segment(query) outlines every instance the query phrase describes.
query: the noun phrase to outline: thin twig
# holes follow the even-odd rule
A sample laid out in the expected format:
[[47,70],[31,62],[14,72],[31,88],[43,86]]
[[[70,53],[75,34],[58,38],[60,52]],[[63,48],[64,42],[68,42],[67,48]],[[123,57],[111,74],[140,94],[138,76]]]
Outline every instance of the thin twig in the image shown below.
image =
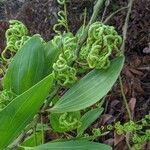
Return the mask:
[[102,17],[101,21],[102,23],[106,14],[107,9],[110,3],[110,0],[106,0],[105,5],[105,6]]
[[[128,4],[128,9],[125,21],[123,28],[123,42],[121,48],[121,49],[124,54],[125,50],[125,44],[127,36],[128,25],[129,23],[129,18],[130,16],[133,3],[134,0],[130,0]],[[120,88],[121,86],[121,91],[125,105],[129,116],[129,119],[132,120],[133,119],[131,113],[131,112],[129,108],[128,104],[124,91],[122,82],[121,75],[119,76]],[[129,149],[130,150],[131,148],[129,141],[130,135],[130,133],[127,137],[126,135],[126,143]]]
[[90,25],[96,21],[97,17],[102,6],[105,1],[106,0],[98,0],[94,7],[94,10],[91,18],[89,22],[84,31],[84,32],[79,41],[78,44],[76,51],[78,57],[81,48],[87,37],[88,32]]
[[129,142],[130,134],[130,133],[126,135],[125,138],[126,143],[129,150],[133,150],[132,149]]
[[68,21],[67,14],[67,10],[66,1],[64,5],[64,10],[66,23],[66,29],[68,33],[69,31]]
[[43,112],[47,109],[50,104],[52,99],[56,96],[57,93],[59,88],[57,87],[56,87],[47,99],[44,105],[41,110],[41,112]]
[[[134,0],[130,0],[128,5],[128,9],[125,21],[123,28],[123,42],[121,48],[121,49],[124,54],[125,48],[125,42],[127,37],[127,33],[129,20],[130,15],[131,11],[131,10],[133,3]],[[119,79],[121,90],[122,96],[127,110],[130,120],[132,120],[132,117],[131,112],[128,105],[126,97],[124,92],[122,80],[120,75],[119,77]]]
[[134,0],[130,0],[128,5],[128,9],[126,17],[124,26],[123,27],[123,42],[121,48],[121,49],[124,53],[125,49],[125,44],[127,36],[127,32],[128,28],[129,18],[130,16],[133,3]]
[[126,97],[124,92],[122,80],[120,75],[119,78],[119,79],[121,91],[122,96],[127,110],[128,115],[130,119],[131,121],[132,119],[132,117],[131,112],[128,105]]
[[123,10],[127,9],[129,7],[127,6],[125,7],[123,7],[110,14],[103,22],[104,24],[108,23],[108,21],[118,13]]
[[33,130],[30,129],[34,128],[32,127],[36,125],[38,121],[39,115],[36,115],[33,120],[31,124],[30,124],[25,128],[21,134],[14,143],[11,144],[8,148],[8,149],[13,150],[15,150],[26,138],[27,137],[31,134],[29,132],[30,130],[33,131]]

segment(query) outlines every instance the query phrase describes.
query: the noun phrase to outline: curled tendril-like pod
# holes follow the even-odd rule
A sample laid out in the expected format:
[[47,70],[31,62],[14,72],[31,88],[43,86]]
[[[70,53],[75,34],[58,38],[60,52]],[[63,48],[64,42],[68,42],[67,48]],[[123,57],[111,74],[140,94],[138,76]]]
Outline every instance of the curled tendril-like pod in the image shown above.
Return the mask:
[[74,68],[67,66],[64,70],[57,72],[58,71],[54,71],[54,76],[56,80],[57,78],[57,82],[59,85],[68,87],[74,83],[75,83],[76,80],[77,82],[76,71]]
[[114,127],[116,131],[117,134],[119,135],[124,134],[124,129],[123,125],[120,124],[120,122],[116,122],[118,123],[115,123]]
[[97,128],[94,128],[92,131],[93,135],[96,137],[101,136],[102,132],[101,133],[101,129]]
[[4,72],[3,67],[0,66],[0,79],[4,76]]
[[138,143],[139,144],[135,144],[134,147],[135,150],[141,150],[142,149],[142,145]]
[[71,85],[77,80],[76,73],[76,69],[73,67],[71,65],[76,58],[75,52],[77,40],[71,33],[66,33],[61,36],[61,35],[53,40],[52,42],[55,43],[57,43],[59,39],[61,42],[61,54],[59,56],[57,61],[53,65],[53,74],[58,84],[60,84],[62,86],[67,86],[67,87]]
[[67,13],[66,6],[66,0],[57,0],[57,1],[60,5],[64,5],[64,10],[61,10],[57,13],[58,19],[57,21],[59,22],[57,23],[53,26],[53,30],[58,34],[62,34],[61,33],[60,29],[63,27],[64,28],[68,31],[69,30],[68,27]]
[[145,120],[146,118],[149,122],[150,120],[150,114],[146,115],[145,116]]
[[9,24],[10,22],[9,29],[8,28],[5,34],[6,38],[6,45],[7,43],[6,47],[3,51],[1,55],[3,59],[7,61],[6,54],[8,51],[11,52],[15,52],[23,46],[27,40],[31,37],[27,36],[28,32],[28,30],[25,25],[21,22],[17,20],[11,20],[10,19]]
[[107,129],[110,131],[114,129],[113,126],[114,125],[109,124],[108,126],[107,124]]
[[57,1],[60,5],[64,5],[66,1],[67,0],[57,0]]
[[58,30],[62,27],[67,28],[67,22],[65,18],[67,18],[65,16],[65,12],[63,11],[59,11],[58,14],[58,23],[53,26],[53,30],[58,34],[61,34],[61,31]]
[[15,44],[16,49],[20,50],[19,49],[31,38],[28,36],[22,36],[20,40],[16,41]]
[[78,128],[81,126],[81,122],[77,119],[79,118],[77,118],[70,113],[66,113],[68,112],[64,113],[59,117],[59,123],[61,128],[63,129],[70,130]]
[[105,68],[109,67],[110,63],[109,57],[114,51],[117,55],[119,52],[119,48],[121,44],[122,40],[122,39],[117,33],[114,28],[114,27],[102,24],[101,22],[95,22],[89,27],[88,36],[87,40],[85,44],[81,49],[80,56],[80,60],[82,61],[86,59],[87,62],[90,68],[96,68],[98,69]]

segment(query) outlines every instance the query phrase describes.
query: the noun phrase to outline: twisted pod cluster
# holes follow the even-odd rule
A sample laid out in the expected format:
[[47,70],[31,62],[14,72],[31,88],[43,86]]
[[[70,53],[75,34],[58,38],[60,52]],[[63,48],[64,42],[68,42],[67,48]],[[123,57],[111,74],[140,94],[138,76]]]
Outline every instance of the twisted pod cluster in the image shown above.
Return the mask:
[[76,69],[73,67],[71,65],[76,58],[75,51],[77,45],[77,41],[76,37],[74,37],[72,33],[65,33],[61,36],[56,36],[53,40],[54,43],[58,43],[58,38],[61,42],[61,54],[59,56],[57,61],[53,65],[53,72],[54,76],[58,83],[59,84],[62,86],[69,86],[73,84],[77,79],[76,74]]
[[5,32],[7,46],[6,47],[2,53],[2,57],[4,60],[8,60],[7,59],[5,55],[6,52],[8,51],[15,52],[21,48],[30,37],[26,35],[28,35],[28,30],[25,25],[21,22],[17,20],[10,20],[9,23],[10,23],[9,28],[6,32],[6,34]]
[[57,0],[57,1],[60,5],[64,5],[66,0]]
[[120,122],[117,122],[115,125],[115,129],[118,135],[129,133],[134,132],[140,130],[142,130],[143,126],[141,125],[139,125],[132,121],[130,121],[128,122],[123,125],[120,124]]
[[57,43],[56,45],[58,44],[58,40],[61,40],[62,45],[61,50],[62,51],[57,61],[53,66],[55,79],[56,79],[61,86],[69,86],[71,85],[77,80],[76,73],[85,73],[88,69],[92,69],[94,68],[99,69],[103,68],[104,69],[110,66],[110,56],[113,52],[117,55],[121,54],[120,53],[119,48],[121,44],[122,40],[122,39],[115,30],[114,27],[105,25],[100,22],[95,22],[89,28],[87,41],[85,43],[82,47],[80,53],[78,60],[75,53],[78,39],[78,37],[73,36],[73,34],[69,32],[62,35],[56,36],[54,37],[53,41]]
[[54,29],[55,33],[60,34],[61,34],[61,33],[59,29],[62,27],[63,27],[68,30],[68,24],[66,10],[66,0],[57,0],[57,1],[59,4],[64,6],[64,10],[60,10],[57,15],[58,15],[58,21],[57,19],[58,23],[53,26],[53,31]]
[[63,113],[59,118],[59,123],[61,128],[69,131],[70,130],[78,128],[81,126],[81,122],[78,120],[79,119],[70,114],[66,112],[67,113]]
[[88,32],[88,36],[87,40],[85,44],[81,49],[80,56],[80,61],[86,63],[87,63],[90,68],[94,68],[98,69],[105,68],[109,67],[110,63],[109,57],[112,53],[113,51],[119,54],[119,48],[122,42],[122,39],[115,30],[113,26],[104,25],[103,23],[99,22],[94,22],[90,27]]
[[126,135],[128,133],[132,134],[131,141],[135,144],[133,145],[136,150],[141,150],[142,148],[142,144],[147,141],[150,140],[150,129],[144,128],[147,127],[148,127],[150,122],[150,114],[148,115],[147,115],[141,120],[137,122],[131,121],[127,122],[123,124],[119,123],[121,122],[116,122],[114,126],[112,125],[108,125],[107,128],[109,130],[115,130],[118,135]]

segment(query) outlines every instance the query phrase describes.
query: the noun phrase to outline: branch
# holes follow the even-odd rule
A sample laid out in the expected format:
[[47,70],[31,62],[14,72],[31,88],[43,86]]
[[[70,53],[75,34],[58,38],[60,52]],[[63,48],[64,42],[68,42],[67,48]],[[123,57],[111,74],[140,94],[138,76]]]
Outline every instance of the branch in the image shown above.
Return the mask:
[[128,9],[125,21],[123,28],[123,42],[121,48],[121,49],[124,53],[125,49],[125,43],[127,36],[127,32],[128,28],[129,18],[130,16],[133,3],[134,0],[130,0],[128,5]]
[[123,7],[110,14],[103,22],[104,24],[108,23],[109,20],[113,17],[119,12],[123,10],[128,8],[128,6],[124,7]]

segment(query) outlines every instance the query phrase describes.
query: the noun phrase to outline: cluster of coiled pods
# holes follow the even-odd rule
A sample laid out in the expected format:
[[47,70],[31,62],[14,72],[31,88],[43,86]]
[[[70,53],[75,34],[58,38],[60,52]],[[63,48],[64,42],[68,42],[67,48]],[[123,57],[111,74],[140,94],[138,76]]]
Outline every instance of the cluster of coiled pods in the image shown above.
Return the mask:
[[[121,54],[120,53],[119,49],[122,42],[122,39],[115,30],[113,26],[104,25],[104,24],[100,22],[96,22],[92,24],[89,28],[88,35],[88,37],[86,41],[83,45],[80,52],[79,57],[80,58],[77,58],[76,53],[77,44],[79,39],[70,32],[64,33],[62,34],[60,30],[57,30],[58,26],[59,28],[63,27],[68,31],[68,24],[66,15],[66,1],[64,0],[58,0],[59,5],[64,5],[64,9],[62,12],[62,10],[58,12],[58,23],[54,25],[54,30],[58,35],[59,36],[61,41],[62,41],[61,53],[56,63],[54,63],[53,67],[54,71],[53,72],[55,77],[57,81],[61,86],[68,87],[70,86],[77,81],[77,74],[80,69],[80,72],[85,73],[86,70],[95,68],[98,69],[105,69],[109,67],[110,63],[110,56],[113,52],[117,55]],[[76,67],[76,64],[72,62],[78,62],[78,67]]]
[[67,113],[62,113],[64,114],[60,115],[59,119],[59,123],[61,128],[69,131],[70,130],[78,128],[81,126],[81,122],[75,117],[71,114],[70,116],[70,114],[66,112]]
[[[94,69],[92,68],[99,69],[105,69],[109,67],[110,63],[110,57],[112,53],[115,53],[115,55],[119,55],[120,53],[119,48],[122,42],[122,39],[115,30],[114,27],[102,24],[101,22],[94,22],[90,27],[88,32],[88,36],[87,40],[82,47],[78,59],[75,52],[77,47],[78,39],[78,38],[71,33],[65,33],[61,35],[59,35],[61,40],[62,40],[62,48],[61,46],[62,51],[56,63],[53,64],[54,74],[56,79],[61,86],[67,87],[72,85],[77,79],[77,74],[80,67],[80,72],[84,73],[89,69]],[[72,63],[77,61],[80,66],[76,67],[76,63]]]
[[90,27],[88,33],[88,37],[86,42],[81,49],[80,56],[80,61],[83,62],[87,63],[87,64],[89,68],[104,69],[109,67],[110,63],[109,56],[113,53],[111,52],[116,52],[116,54],[119,54],[119,48],[122,42],[122,39],[115,30],[113,26],[104,25],[103,23],[99,22],[94,22]]
[[[71,85],[77,80],[76,73],[76,69],[72,66],[71,65],[76,59],[75,51],[77,43],[77,40],[70,31],[69,33],[64,33],[61,37],[61,35],[59,36],[61,41],[61,54],[59,56],[57,61],[53,65],[53,72],[54,76],[58,83],[59,84],[62,86],[67,86]],[[54,37],[53,42],[55,39]]]
[[7,45],[6,46],[1,55],[3,59],[7,61],[8,57],[7,59],[6,54],[9,50],[9,52],[15,52],[23,46],[30,38],[28,35],[28,30],[25,25],[21,22],[17,20],[10,20],[9,22],[10,26],[9,24],[9,29],[7,30],[5,34],[6,40]]

